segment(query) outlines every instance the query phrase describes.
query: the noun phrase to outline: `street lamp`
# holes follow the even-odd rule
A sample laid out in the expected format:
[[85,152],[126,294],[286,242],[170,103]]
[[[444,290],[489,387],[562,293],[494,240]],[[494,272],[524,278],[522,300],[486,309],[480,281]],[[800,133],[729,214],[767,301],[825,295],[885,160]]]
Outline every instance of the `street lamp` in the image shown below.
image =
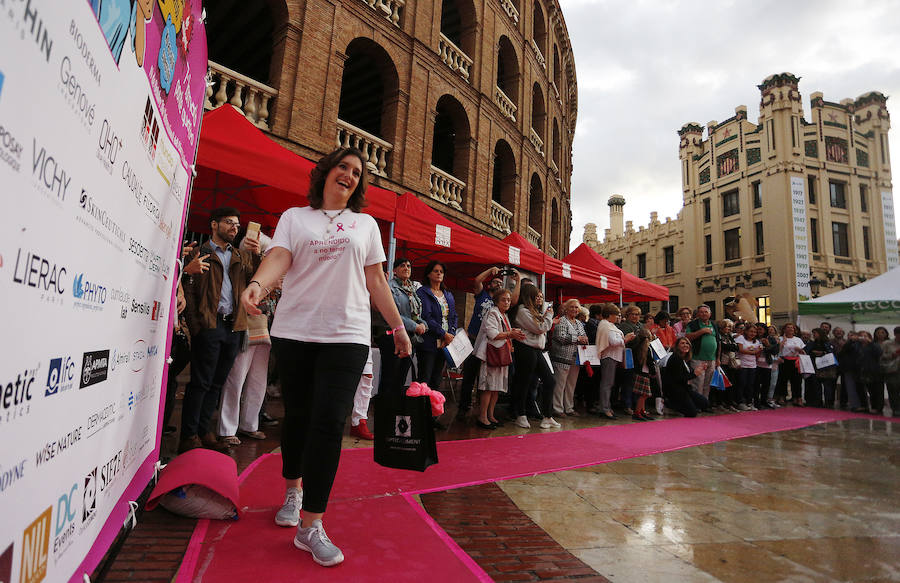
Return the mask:
[[809,280],[810,291],[814,299],[819,297],[820,287],[822,283],[819,279],[814,276]]

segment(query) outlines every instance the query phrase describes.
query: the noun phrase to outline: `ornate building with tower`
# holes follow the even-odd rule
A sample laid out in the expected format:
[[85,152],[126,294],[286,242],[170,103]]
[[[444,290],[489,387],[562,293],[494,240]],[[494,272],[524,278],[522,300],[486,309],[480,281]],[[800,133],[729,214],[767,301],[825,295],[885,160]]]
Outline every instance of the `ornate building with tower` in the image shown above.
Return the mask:
[[413,192],[450,219],[485,235],[501,237],[515,230],[552,257],[566,255],[571,228],[570,191],[572,142],[577,115],[577,87],[572,49],[558,0],[273,0],[251,3],[221,0],[207,6],[211,85],[208,91],[207,110],[230,103],[281,144],[312,160],[342,144],[357,146],[366,154],[375,185],[400,193]]
[[622,226],[624,196],[610,196],[610,228],[600,242],[593,224],[587,225],[583,241],[630,272],[671,289],[670,306],[709,304],[715,317],[722,318],[727,304],[740,295],[756,302],[759,320],[778,323],[795,320],[799,301],[848,287],[880,274],[898,264],[897,239],[894,217],[888,134],[890,122],[885,96],[875,91],[837,103],[825,100],[821,92],[811,93],[809,105],[810,120],[805,118],[798,88],[799,78],[787,72],[766,78],[761,85],[760,117],[756,125],[747,120],[747,106],[736,107],[734,116],[722,122],[687,123],[678,131],[682,178],[683,207],[676,218],[660,222],[655,211],[648,226],[634,229],[631,221]]

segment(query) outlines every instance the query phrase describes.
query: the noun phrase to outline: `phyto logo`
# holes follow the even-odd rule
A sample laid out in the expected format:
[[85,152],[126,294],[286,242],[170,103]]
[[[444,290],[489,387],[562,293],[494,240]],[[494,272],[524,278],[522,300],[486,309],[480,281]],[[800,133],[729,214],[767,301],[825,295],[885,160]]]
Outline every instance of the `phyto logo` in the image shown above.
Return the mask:
[[20,572],[20,583],[38,583],[44,579],[47,573],[48,555],[52,510],[52,506],[46,509],[38,518],[23,531],[22,556]]

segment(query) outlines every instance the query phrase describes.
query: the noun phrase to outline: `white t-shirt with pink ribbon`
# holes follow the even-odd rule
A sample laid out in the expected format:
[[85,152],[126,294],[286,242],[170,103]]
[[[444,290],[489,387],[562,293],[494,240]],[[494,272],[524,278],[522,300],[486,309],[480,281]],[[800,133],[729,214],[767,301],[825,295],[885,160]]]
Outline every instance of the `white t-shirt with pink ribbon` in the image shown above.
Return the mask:
[[278,223],[271,247],[282,247],[292,254],[292,263],[285,276],[282,295],[277,307],[271,334],[275,337],[318,343],[350,343],[370,345],[370,297],[367,289],[364,268],[386,260],[377,223],[371,215],[346,211],[335,217],[336,211],[325,212],[309,207],[294,207],[283,213]]

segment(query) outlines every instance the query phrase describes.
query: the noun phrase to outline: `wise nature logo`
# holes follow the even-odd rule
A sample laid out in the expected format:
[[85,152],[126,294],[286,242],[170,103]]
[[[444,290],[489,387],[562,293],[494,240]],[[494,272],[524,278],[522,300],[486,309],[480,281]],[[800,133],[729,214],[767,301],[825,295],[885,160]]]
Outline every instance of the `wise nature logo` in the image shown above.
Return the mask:
[[106,349],[97,351],[87,352],[83,353],[83,361],[80,385],[82,389],[106,380],[108,375],[110,350]]
[[44,579],[47,573],[49,541],[51,524],[52,506],[50,506],[33,522],[23,531],[22,556],[20,574],[20,583],[38,583]]

